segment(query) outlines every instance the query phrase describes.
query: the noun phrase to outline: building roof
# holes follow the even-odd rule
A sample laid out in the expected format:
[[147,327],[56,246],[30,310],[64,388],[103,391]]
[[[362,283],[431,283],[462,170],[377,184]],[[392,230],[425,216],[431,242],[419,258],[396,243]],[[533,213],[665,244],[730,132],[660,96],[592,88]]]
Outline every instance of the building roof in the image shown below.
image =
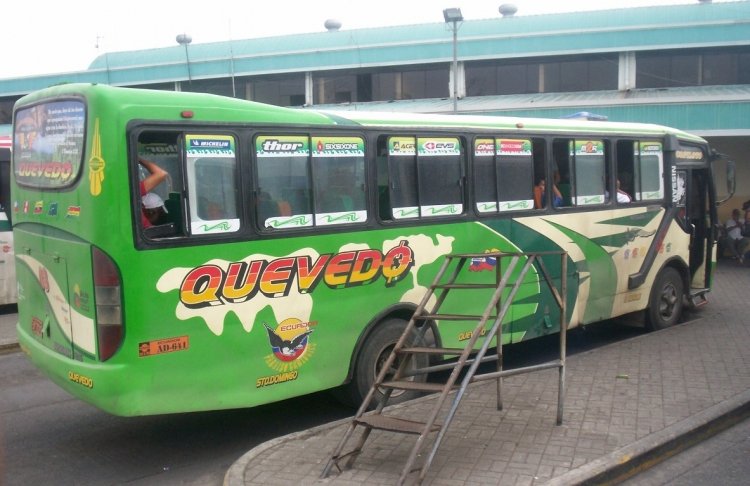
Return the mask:
[[[678,88],[638,89],[623,91],[597,91],[566,93],[546,93],[469,97],[457,100],[458,111],[463,114],[477,113],[502,116],[511,114],[515,116],[557,118],[568,116],[584,107],[612,121],[636,122],[644,120],[654,120],[663,125],[672,126],[703,135],[740,130],[744,133],[750,133],[750,85],[733,85],[729,86],[709,86]],[[327,109],[341,111],[374,111],[432,113],[449,113],[453,111],[453,100],[449,98],[426,99],[339,104],[333,105],[316,105],[311,109]]]

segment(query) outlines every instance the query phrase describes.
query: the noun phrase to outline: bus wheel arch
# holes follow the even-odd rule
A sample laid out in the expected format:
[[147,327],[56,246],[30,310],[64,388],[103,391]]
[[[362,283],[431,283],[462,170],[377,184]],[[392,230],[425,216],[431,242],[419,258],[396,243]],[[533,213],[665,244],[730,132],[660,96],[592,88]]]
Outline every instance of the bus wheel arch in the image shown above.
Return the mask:
[[[350,361],[347,383],[334,390],[335,397],[346,404],[357,406],[361,404],[375,380],[382,366],[406,327],[414,311],[414,306],[404,306],[391,309],[375,318],[365,329],[358,340]],[[417,397],[420,393],[394,390],[388,404],[400,403]],[[439,339],[434,323],[429,322],[430,329],[426,330],[424,346],[434,346]],[[425,355],[418,355],[416,367],[424,367],[428,365],[429,358]],[[414,379],[426,381],[426,375],[420,375]],[[373,409],[379,400],[380,396],[370,405]],[[416,331],[412,334],[416,337]]]
[[659,270],[651,289],[648,306],[646,310],[646,325],[651,330],[658,330],[667,328],[677,324],[683,311],[687,285],[687,267],[674,261],[668,263]]

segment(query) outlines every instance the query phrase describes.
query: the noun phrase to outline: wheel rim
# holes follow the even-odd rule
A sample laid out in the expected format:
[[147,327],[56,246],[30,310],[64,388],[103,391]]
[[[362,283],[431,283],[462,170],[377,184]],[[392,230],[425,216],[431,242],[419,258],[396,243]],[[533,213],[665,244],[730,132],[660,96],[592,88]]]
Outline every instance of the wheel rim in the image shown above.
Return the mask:
[[[383,368],[395,345],[395,343],[382,348],[375,362],[374,371],[373,369],[375,379],[377,377]],[[386,373],[384,380],[387,381],[393,379],[402,359],[397,356],[391,368]],[[391,395],[392,399],[406,393],[406,390],[393,389]],[[408,377],[406,380],[412,381],[415,377]],[[411,367],[413,368],[414,364],[412,363]]]
[[659,305],[659,311],[660,315],[664,320],[668,321],[675,315],[679,301],[678,293],[676,287],[671,283],[667,283],[662,290]]

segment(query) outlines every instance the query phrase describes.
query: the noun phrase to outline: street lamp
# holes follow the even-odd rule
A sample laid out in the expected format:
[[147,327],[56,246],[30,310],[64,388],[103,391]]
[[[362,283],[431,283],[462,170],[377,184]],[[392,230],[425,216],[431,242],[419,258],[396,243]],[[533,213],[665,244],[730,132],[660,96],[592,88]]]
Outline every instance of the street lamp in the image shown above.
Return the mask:
[[457,52],[457,32],[458,28],[457,23],[463,21],[463,17],[460,8],[447,8],[443,10],[444,19],[447,24],[452,24],[453,38],[453,61],[452,65],[453,79],[453,91],[452,95],[453,101],[453,112],[457,113],[458,81]]
[[189,55],[188,52],[188,46],[192,41],[192,37],[186,34],[180,34],[176,36],[176,42],[181,45],[184,46],[186,59],[186,64],[189,84],[192,84]]

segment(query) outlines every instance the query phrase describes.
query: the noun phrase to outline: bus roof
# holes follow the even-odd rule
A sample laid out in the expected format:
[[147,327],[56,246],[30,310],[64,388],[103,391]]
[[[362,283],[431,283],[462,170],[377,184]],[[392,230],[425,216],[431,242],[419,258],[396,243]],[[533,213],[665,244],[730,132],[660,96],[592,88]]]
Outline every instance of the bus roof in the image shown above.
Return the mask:
[[[699,142],[706,142],[702,138],[677,129],[655,124],[571,119],[534,118],[482,115],[460,115],[323,110],[288,108],[210,94],[186,92],[171,92],[81,83],[72,83],[47,88],[27,95],[17,102],[17,107],[33,103],[52,97],[79,96],[105,98],[119,106],[146,109],[154,114],[154,119],[185,119],[187,110],[192,112],[192,121],[215,121],[243,123],[253,122],[322,125],[346,125],[366,127],[460,128],[469,129],[514,131],[520,135],[524,133],[570,133],[651,135],[657,137],[673,135],[683,139]],[[145,119],[151,118],[140,114],[138,118]],[[169,108],[176,108],[170,115]]]

